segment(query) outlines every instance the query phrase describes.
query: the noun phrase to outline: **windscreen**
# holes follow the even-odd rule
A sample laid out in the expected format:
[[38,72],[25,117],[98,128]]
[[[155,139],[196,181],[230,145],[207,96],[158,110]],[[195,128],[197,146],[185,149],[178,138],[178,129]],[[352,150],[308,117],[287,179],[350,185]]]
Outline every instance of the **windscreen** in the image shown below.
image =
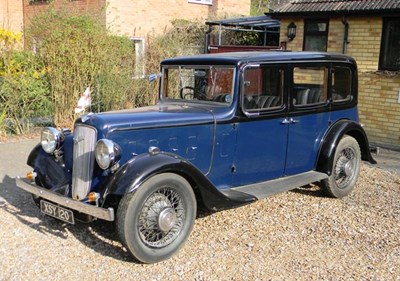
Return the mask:
[[235,70],[233,67],[207,66],[168,66],[163,69],[162,84],[162,99],[165,101],[201,102],[210,102],[228,105],[232,103],[234,83],[234,74]]

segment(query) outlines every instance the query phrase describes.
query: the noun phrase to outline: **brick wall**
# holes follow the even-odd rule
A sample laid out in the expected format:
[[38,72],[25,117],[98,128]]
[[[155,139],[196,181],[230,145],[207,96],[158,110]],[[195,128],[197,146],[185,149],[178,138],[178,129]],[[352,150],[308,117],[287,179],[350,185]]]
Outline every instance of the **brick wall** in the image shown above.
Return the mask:
[[[400,87],[400,75],[392,73],[377,73],[379,62],[382,27],[382,17],[356,17],[347,19],[349,26],[349,32],[347,50],[347,54],[355,58],[358,64],[359,76],[359,105],[360,121],[365,125],[365,129],[371,141],[376,143],[400,148],[400,104],[398,102]],[[304,19],[296,18],[287,18],[281,20],[281,41],[287,41],[287,49],[301,51],[303,47]],[[341,53],[343,44],[344,28],[340,18],[331,18],[329,22],[328,52],[336,52]],[[287,36],[287,27],[293,21],[297,27],[297,33],[296,38],[292,41],[288,41]]]
[[15,32],[21,32],[23,28],[23,9],[22,0],[0,0],[0,28]]
[[105,24],[105,8],[106,0],[74,0],[70,1],[60,0],[55,0],[48,4],[45,1],[41,2],[39,1],[31,5],[29,0],[0,0],[0,26],[1,28],[15,32],[23,32],[24,28],[28,27],[31,19],[37,14],[50,7],[51,6],[55,8],[65,8],[70,10],[83,11],[89,11],[99,17],[103,18]]
[[330,20],[329,24],[328,43],[328,52],[332,52],[341,53],[343,48],[344,29],[344,25],[342,23],[340,19],[337,18],[335,19]]
[[[29,3],[29,0],[18,0],[23,2],[24,8],[24,23],[25,27],[28,27],[31,19],[37,14],[41,12],[50,7],[57,9],[66,9],[79,12],[81,11],[85,12],[89,11],[93,15],[100,18],[105,23],[105,10],[106,0],[74,0],[70,1],[60,0],[53,0],[49,5],[45,1],[32,4]],[[18,1],[14,0],[12,1]]]
[[356,59],[359,68],[361,72],[370,71],[375,71],[378,69],[380,50],[381,39],[382,25],[382,19],[377,17],[375,18],[363,18],[349,19],[349,39],[350,43],[348,46],[348,54],[352,56]]
[[[303,49],[303,41],[304,25],[304,21],[303,19],[285,18],[286,19],[281,19],[280,38],[281,43],[282,42],[286,42],[287,44],[286,46],[287,50],[299,51]],[[293,22],[296,26],[296,37],[291,41],[290,42],[287,36],[287,26]]]
[[156,0],[152,1],[144,0],[139,0],[135,1],[129,0],[109,0],[107,8],[107,25],[115,34],[124,35],[132,37],[145,37],[149,32],[162,33],[170,24],[171,20],[176,19],[188,19],[192,20],[196,19],[203,20],[209,18],[213,18],[217,16],[231,16],[248,15],[250,10],[250,0],[213,0],[213,5],[206,5],[190,3],[186,0]]
[[368,73],[364,72],[359,74],[359,105],[360,120],[366,125],[366,129],[371,141],[378,143],[389,144],[400,148],[400,105],[398,102],[398,97],[400,89],[400,75],[394,76],[390,76],[382,74]]

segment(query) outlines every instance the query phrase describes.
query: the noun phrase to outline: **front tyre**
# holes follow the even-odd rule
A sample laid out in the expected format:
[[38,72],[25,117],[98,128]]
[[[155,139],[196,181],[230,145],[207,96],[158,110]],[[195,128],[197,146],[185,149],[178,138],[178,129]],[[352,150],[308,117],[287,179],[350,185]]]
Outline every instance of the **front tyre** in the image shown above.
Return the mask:
[[187,239],[193,227],[197,209],[195,196],[189,183],[181,176],[171,173],[165,173],[153,176],[149,179],[134,193],[127,194],[122,198],[117,211],[117,231],[122,243],[133,256],[138,260],[144,263],[154,263],[167,259],[177,252]]
[[356,140],[352,136],[345,135],[340,141],[338,145],[334,156],[333,169],[331,175],[326,179],[322,181],[322,187],[326,194],[329,196],[337,198],[341,198],[348,195],[354,188],[354,187],[359,175],[361,162],[361,155],[360,148]]

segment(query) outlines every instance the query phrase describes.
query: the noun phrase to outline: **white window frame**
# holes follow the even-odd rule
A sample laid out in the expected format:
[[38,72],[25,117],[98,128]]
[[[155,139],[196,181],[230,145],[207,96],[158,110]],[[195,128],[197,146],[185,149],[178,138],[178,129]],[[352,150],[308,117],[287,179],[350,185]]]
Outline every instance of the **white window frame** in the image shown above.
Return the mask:
[[129,39],[131,39],[134,45],[135,53],[135,61],[133,75],[134,73],[133,78],[136,79],[144,78],[145,76],[145,38],[141,37],[133,37]]
[[213,5],[213,0],[188,0],[188,3],[202,4],[209,5]]

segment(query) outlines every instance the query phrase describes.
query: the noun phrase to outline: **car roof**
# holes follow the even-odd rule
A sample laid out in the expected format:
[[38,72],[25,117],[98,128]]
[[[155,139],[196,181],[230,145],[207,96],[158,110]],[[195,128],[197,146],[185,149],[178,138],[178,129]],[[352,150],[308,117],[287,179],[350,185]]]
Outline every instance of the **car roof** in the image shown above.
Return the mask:
[[269,51],[265,52],[255,51],[250,51],[248,52],[230,52],[224,53],[204,54],[189,56],[185,56],[166,59],[161,62],[162,65],[178,65],[176,64],[185,65],[210,64],[217,65],[239,65],[244,63],[259,62],[292,62],[315,61],[323,61],[328,62],[333,61],[350,63],[356,65],[355,60],[351,57],[343,54],[322,52],[299,52],[277,51]]

